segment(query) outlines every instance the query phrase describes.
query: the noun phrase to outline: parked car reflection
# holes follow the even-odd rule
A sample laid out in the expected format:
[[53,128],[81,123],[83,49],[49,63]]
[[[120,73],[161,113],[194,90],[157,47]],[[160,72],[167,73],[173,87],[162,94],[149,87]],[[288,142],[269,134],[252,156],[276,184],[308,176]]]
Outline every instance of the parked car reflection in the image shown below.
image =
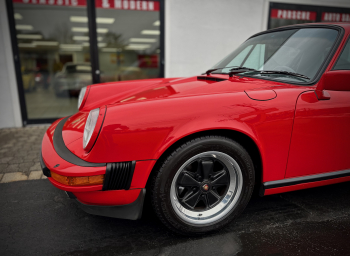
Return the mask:
[[82,87],[86,86],[92,83],[91,72],[91,67],[90,63],[66,63],[63,68],[62,71],[56,74],[54,80],[54,89],[56,96],[60,97],[71,96],[77,96],[79,93]]

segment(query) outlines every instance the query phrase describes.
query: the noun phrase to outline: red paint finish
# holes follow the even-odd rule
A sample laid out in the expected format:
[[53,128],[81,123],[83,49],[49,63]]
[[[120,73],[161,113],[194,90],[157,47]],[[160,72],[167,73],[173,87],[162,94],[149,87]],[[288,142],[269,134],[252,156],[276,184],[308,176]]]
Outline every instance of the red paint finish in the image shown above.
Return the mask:
[[350,146],[350,91],[327,91],[330,96],[330,100],[317,100],[316,94],[312,92],[307,94],[313,97],[313,102],[305,101],[305,97],[300,97],[297,102],[295,118],[288,163],[286,174],[286,178],[296,177],[301,176],[350,169],[349,144]]
[[[130,191],[100,191],[103,186],[68,187],[49,179],[57,188],[74,192],[81,202],[104,205],[125,204],[137,199],[140,189],[145,187],[150,174],[156,162],[167,149],[183,138],[204,131],[224,130],[238,132],[250,138],[256,145],[260,153],[262,164],[262,182],[281,180],[288,178],[350,169],[349,147],[350,143],[350,90],[348,90],[349,71],[333,71],[332,68],[344,46],[350,30],[350,24],[337,24],[344,27],[345,35],[321,78],[315,85],[296,85],[248,77],[212,74],[208,77],[224,79],[221,81],[208,81],[197,77],[156,79],[118,82],[91,85],[83,108],[68,119],[63,128],[63,138],[66,146],[73,154],[86,161],[94,163],[106,163],[136,161],[136,165]],[[54,150],[52,137],[58,121],[55,121],[45,134],[42,146],[42,155],[47,168],[59,174],[69,176],[86,176],[104,174],[107,167],[85,167],[75,166],[60,158]],[[100,132],[90,152],[84,151],[82,139],[86,119],[90,110],[105,107],[106,112]],[[346,177],[342,178],[266,190],[266,194],[278,193],[350,180]]]
[[150,160],[148,161],[137,161],[136,164],[133,177],[130,188],[145,188],[149,175],[151,172],[153,167],[156,162],[156,160]]
[[274,99],[277,95],[275,91],[273,90],[245,90],[245,92],[249,98],[250,98],[253,100],[264,101]]
[[306,183],[294,185],[283,187],[278,188],[266,189],[264,195],[269,195],[283,193],[292,191],[305,189],[322,186],[334,184],[344,182],[350,181],[350,177],[340,177],[342,178],[337,178],[328,180],[313,182]]
[[52,137],[53,133],[52,130],[52,126],[56,127],[57,123],[54,123],[47,131],[44,136],[42,144],[42,156],[45,164],[49,170],[61,175],[68,176],[91,176],[96,175],[105,174],[106,167],[85,167],[77,166],[66,161],[59,156],[56,152],[53,145]]

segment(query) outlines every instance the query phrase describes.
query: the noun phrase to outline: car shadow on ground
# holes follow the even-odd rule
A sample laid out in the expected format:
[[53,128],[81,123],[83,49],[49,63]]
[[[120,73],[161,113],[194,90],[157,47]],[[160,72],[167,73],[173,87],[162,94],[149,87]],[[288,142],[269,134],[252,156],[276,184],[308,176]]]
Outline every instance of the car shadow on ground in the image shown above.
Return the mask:
[[[345,240],[343,231],[350,226],[349,221],[350,207],[348,200],[350,194],[349,183],[345,183],[336,185],[264,197],[254,197],[249,204],[244,212],[239,218],[224,229],[216,233],[199,237],[186,237],[175,234],[167,230],[155,216],[149,204],[145,206],[143,218],[137,221],[130,221],[94,216],[89,217],[103,230],[109,229],[123,239],[114,236],[106,237],[105,245],[91,248],[86,250],[78,250],[70,253],[74,255],[100,254],[113,254],[152,255],[237,255],[298,255],[298,251],[302,256],[307,250],[309,255],[323,253],[330,255],[336,250],[341,251],[350,248]],[[333,245],[330,236],[334,238]],[[126,230],[120,235],[122,229]],[[332,245],[328,247],[324,244]]]
[[64,192],[55,188],[46,180],[38,180],[0,184],[0,246],[4,255],[165,255],[345,255],[350,249],[349,237],[350,239],[350,206],[349,202],[350,188],[349,183],[340,184],[270,196],[253,198],[242,215],[225,228],[216,233],[198,237],[187,237],[174,234],[162,225],[155,216],[146,201],[143,218],[136,221],[116,219],[91,215],[83,212],[73,200],[67,198]]

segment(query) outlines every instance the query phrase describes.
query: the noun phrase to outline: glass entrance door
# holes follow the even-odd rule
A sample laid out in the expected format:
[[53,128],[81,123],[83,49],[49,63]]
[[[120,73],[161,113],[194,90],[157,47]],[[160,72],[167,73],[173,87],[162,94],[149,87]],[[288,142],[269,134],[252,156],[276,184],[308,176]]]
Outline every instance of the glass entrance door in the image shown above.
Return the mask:
[[87,17],[86,4],[85,0],[65,1],[45,1],[13,0],[13,4],[16,34],[19,52],[21,74],[27,114],[28,119],[53,119],[73,114],[77,111],[77,96],[81,88],[92,83],[91,73],[89,44],[87,42],[89,38],[86,33],[76,34],[75,31],[78,23],[80,29],[86,31],[87,29]]
[[161,58],[163,43],[161,36],[163,27],[160,20],[164,18],[162,0],[61,0],[7,0],[10,7],[8,15],[13,15],[14,25],[11,25],[12,41],[16,46],[14,51],[15,57],[19,56],[15,61],[20,98],[23,123],[47,123],[64,116],[71,115],[77,111],[77,97],[82,87],[93,83],[141,79],[163,77],[163,64]]

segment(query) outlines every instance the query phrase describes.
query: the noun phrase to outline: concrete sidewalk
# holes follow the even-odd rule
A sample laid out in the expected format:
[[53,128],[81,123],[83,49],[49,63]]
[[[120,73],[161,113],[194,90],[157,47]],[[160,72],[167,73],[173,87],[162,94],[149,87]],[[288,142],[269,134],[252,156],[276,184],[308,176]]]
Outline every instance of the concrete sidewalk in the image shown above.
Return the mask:
[[36,126],[30,126],[23,128],[10,128],[0,129],[0,183],[6,183],[15,181],[41,179],[46,178],[42,173],[39,160],[41,144],[45,132],[49,126],[47,125]]

